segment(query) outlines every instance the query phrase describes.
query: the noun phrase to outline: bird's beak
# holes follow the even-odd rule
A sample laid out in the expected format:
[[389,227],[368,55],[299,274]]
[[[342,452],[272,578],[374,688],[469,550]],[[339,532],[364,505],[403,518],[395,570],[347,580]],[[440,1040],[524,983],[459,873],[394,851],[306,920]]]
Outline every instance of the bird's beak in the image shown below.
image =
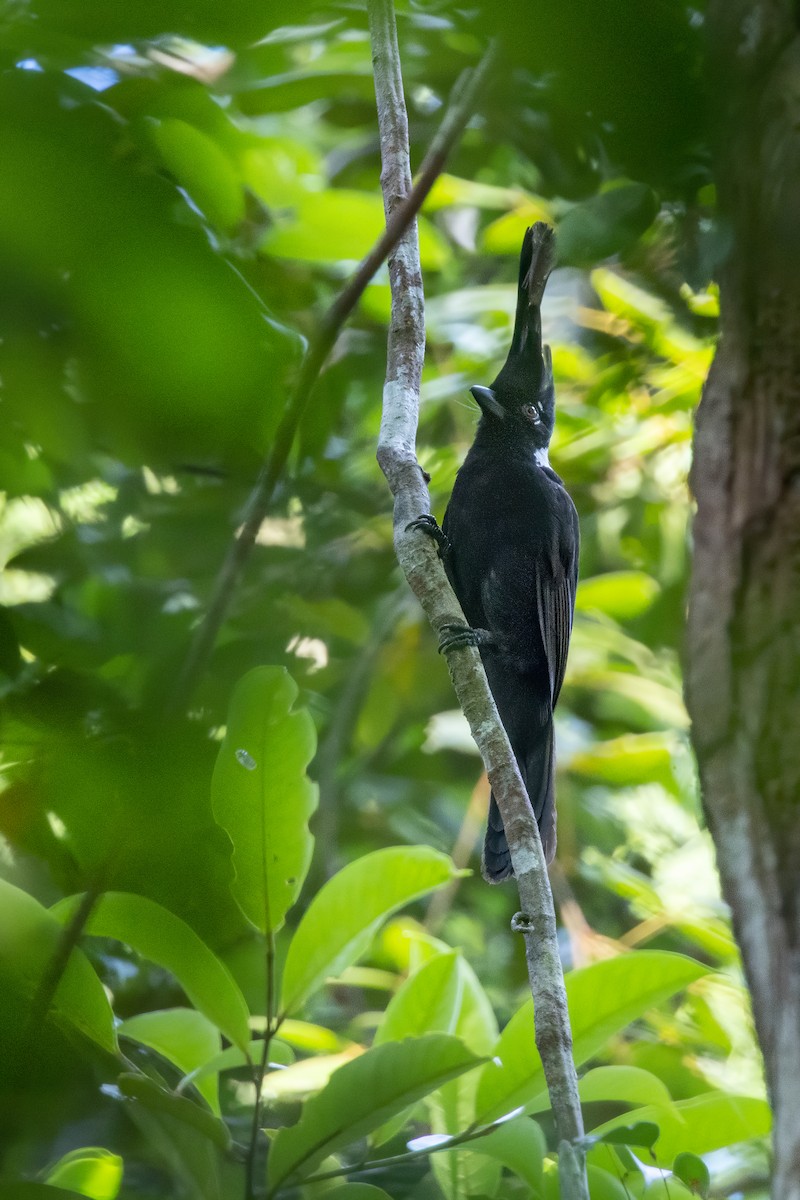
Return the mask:
[[476,385],[470,388],[470,392],[481,408],[484,413],[490,413],[500,419],[504,419],[505,415],[505,411],[496,398],[494,393],[491,388]]

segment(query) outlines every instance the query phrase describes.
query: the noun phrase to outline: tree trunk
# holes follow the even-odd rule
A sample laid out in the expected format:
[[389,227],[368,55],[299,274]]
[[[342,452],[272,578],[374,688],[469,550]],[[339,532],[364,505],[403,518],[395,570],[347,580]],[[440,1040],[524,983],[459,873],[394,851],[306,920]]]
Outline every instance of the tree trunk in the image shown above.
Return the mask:
[[730,256],[721,278],[721,340],[698,413],[692,481],[697,507],[688,635],[687,693],[707,819],[716,845],[719,869],[745,965],[775,1115],[773,1196],[778,1200],[800,1200],[800,224],[800,16],[790,0],[711,0],[708,15],[712,100],[716,108],[716,173],[721,214],[730,236]]

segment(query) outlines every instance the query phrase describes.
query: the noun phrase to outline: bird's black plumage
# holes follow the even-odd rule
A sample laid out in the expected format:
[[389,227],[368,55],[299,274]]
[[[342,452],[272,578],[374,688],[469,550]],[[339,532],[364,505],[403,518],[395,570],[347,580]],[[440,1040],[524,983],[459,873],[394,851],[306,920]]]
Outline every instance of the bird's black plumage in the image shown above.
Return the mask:
[[[446,651],[465,644],[478,644],[494,699],[519,765],[539,825],[547,861],[553,860],[556,838],[554,780],[553,712],[564,678],[573,615],[578,568],[579,530],[576,510],[558,475],[548,465],[547,450],[554,427],[555,401],[549,347],[542,347],[540,304],[553,259],[553,232],[541,222],[527,230],[522,246],[515,327],[508,359],[490,388],[476,387],[471,390],[483,411],[473,444],[457,476],[441,532],[428,520],[426,528],[439,536],[446,571],[472,629],[449,628],[440,647]],[[514,873],[497,804],[491,797],[482,871],[490,882],[498,882]]]

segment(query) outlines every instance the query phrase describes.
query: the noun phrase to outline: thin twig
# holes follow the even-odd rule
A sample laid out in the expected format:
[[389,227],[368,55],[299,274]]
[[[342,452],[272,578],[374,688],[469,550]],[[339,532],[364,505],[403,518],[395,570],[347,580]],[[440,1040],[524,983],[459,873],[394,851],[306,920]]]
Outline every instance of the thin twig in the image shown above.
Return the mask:
[[196,630],[170,701],[169,711],[180,711],[187,704],[199,676],[210,655],[234,594],[240,576],[254,546],[258,532],[289,456],[299,424],[312,390],[341,329],[374,275],[414,220],[474,110],[475,102],[488,76],[494,54],[491,47],[475,69],[466,73],[453,90],[453,99],[424,159],[415,186],[404,193],[403,201],[394,208],[385,230],[356,272],[325,314],[310,342],[296,385],[277,429],[272,447],[247,502],[242,526],[231,544],[215,581],[206,612]]
[[[487,1136],[507,1122],[509,1118],[505,1117],[495,1122],[478,1128],[473,1125],[461,1133],[435,1144],[374,1160],[365,1159],[355,1164],[318,1173],[305,1177],[302,1181],[302,1186],[339,1177],[376,1171],[416,1161],[438,1151],[452,1150],[466,1143],[475,1141]],[[282,1191],[294,1189],[299,1185],[295,1182],[285,1187],[277,1187],[275,1194],[279,1195]]]
[[[467,648],[447,656],[453,685],[481,755],[503,819],[523,911],[516,916],[511,927],[524,934],[529,978],[535,1007],[535,1035],[545,1074],[559,1138],[560,1186],[564,1200],[589,1200],[583,1152],[577,1144],[583,1131],[566,996],[558,946],[554,908],[537,824],[506,734],[501,724],[477,649]],[[408,530],[408,523],[431,509],[428,490],[415,454],[422,361],[424,356],[424,303],[416,228],[412,224],[400,240],[389,263],[392,300],[383,413],[377,455],[394,498],[395,544],[400,565],[437,633],[447,622],[466,622],[430,538]],[[402,206],[410,185],[408,130],[392,0],[368,0],[383,167],[382,184],[388,222]]]

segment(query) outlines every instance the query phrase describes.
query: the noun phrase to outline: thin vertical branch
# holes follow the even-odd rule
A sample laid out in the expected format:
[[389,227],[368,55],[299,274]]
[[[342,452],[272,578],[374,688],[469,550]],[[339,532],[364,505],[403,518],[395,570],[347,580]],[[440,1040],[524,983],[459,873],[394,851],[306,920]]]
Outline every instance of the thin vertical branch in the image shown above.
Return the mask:
[[[452,682],[481,754],[503,819],[523,908],[511,925],[524,935],[529,978],[535,1007],[535,1039],[543,1064],[558,1133],[561,1194],[568,1200],[589,1200],[582,1147],[583,1128],[565,990],[556,933],[555,914],[538,827],[505,731],[499,719],[477,649],[467,648],[447,656]],[[429,493],[415,454],[421,372],[425,345],[423,288],[416,230],[412,224],[398,242],[389,263],[392,300],[383,413],[377,455],[393,495],[395,544],[400,565],[437,633],[447,623],[465,620],[430,539],[407,529],[409,522],[430,510]],[[383,169],[381,179],[388,223],[401,208],[410,187],[408,132],[393,4],[393,0],[368,0]]]

